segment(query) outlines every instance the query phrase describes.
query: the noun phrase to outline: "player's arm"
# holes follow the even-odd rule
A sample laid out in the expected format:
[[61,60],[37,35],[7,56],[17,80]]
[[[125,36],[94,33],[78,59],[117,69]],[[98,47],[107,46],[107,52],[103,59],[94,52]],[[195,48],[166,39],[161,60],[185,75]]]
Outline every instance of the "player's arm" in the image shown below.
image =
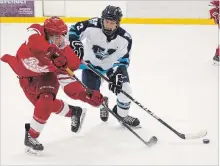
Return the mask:
[[81,42],[83,34],[84,34],[89,24],[89,21],[87,20],[85,21],[78,22],[74,25],[71,25],[69,32],[69,36],[70,46],[79,58],[81,60],[83,58],[84,54],[84,48],[82,42]]
[[83,59],[84,53],[84,49],[83,45],[81,41],[87,36],[87,28],[92,27],[94,27],[98,25],[98,18],[93,18],[91,19],[79,22],[73,25],[71,25],[69,32],[69,36],[70,46],[76,54],[80,59],[80,60]]
[[[80,100],[89,104],[93,106],[98,106],[103,103],[103,99],[104,100],[102,95],[99,91],[86,89],[82,86],[82,84],[68,74],[66,73],[62,73],[57,75],[59,83],[64,91],[66,95],[75,100]],[[73,71],[78,69],[80,64],[80,60],[79,59],[75,54],[70,47],[66,47],[64,51],[65,56],[67,57],[68,63],[68,68],[69,68]]]
[[27,46],[33,54],[35,54],[46,53],[48,49],[50,46],[50,45],[46,39],[45,38],[44,34],[41,33],[41,29],[40,26],[36,25],[33,25],[27,29],[26,44]]

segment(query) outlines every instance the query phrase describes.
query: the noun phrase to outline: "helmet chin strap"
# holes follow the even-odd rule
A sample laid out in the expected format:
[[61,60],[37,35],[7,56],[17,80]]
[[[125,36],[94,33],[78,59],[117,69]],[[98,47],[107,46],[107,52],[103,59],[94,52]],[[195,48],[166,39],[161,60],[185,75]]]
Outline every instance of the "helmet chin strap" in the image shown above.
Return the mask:
[[113,31],[116,31],[114,30],[110,30],[104,29],[104,33],[108,36],[112,36],[113,35]]

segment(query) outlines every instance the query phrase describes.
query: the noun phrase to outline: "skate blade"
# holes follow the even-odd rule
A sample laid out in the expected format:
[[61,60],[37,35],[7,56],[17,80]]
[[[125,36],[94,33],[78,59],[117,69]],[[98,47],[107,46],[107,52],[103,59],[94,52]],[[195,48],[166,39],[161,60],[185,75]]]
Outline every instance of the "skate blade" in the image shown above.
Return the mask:
[[26,154],[34,156],[41,156],[42,155],[42,151],[32,149],[31,147],[27,147],[26,145],[25,152]]
[[134,129],[139,129],[143,127],[140,125],[136,126],[129,126]]
[[213,66],[220,66],[220,63],[216,61],[213,61]]
[[87,109],[84,108],[82,111],[82,114],[80,118],[80,124],[78,129],[76,133],[79,133],[81,131],[83,123],[84,123],[84,121],[86,114]]
[[[139,124],[138,126],[132,126],[127,124],[130,128],[135,129],[139,129],[143,127]],[[119,122],[122,127],[125,127],[122,122]]]

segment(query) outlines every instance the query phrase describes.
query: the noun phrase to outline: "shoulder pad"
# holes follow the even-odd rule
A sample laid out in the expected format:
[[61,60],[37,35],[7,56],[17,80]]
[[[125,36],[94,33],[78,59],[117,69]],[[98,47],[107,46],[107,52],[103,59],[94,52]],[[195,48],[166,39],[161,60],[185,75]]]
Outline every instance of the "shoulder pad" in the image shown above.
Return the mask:
[[131,39],[132,41],[132,38],[130,34],[125,30],[122,28],[120,26],[117,32],[118,35],[130,41]]
[[95,17],[88,20],[88,24],[89,22],[88,27],[94,27],[101,28],[101,18]]
[[38,24],[32,24],[31,26],[26,29],[29,30],[31,29],[35,31],[39,34],[43,36],[45,36],[44,27],[42,25]]

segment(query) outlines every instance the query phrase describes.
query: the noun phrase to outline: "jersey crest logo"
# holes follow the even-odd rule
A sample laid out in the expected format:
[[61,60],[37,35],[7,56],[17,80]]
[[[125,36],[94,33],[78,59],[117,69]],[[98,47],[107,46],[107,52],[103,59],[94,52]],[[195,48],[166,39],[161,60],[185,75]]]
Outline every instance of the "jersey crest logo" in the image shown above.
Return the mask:
[[97,45],[93,45],[92,50],[93,48],[93,51],[96,56],[96,58],[100,59],[101,60],[102,60],[108,57],[116,51],[115,49],[105,49]]
[[22,59],[22,62],[25,68],[36,73],[50,72],[49,71],[48,66],[39,66],[39,60],[37,58],[33,57],[30,57],[26,59]]

